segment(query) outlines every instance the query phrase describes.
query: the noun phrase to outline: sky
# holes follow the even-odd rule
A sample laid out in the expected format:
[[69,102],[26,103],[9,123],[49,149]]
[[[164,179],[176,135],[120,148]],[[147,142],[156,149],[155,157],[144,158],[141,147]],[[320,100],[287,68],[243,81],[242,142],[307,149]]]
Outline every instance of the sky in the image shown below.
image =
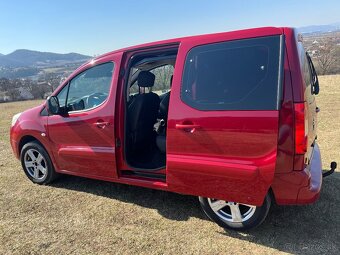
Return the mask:
[[328,24],[340,21],[340,0],[300,0],[286,0],[282,1],[266,0],[249,1],[243,0],[236,1],[223,0],[126,0],[81,0],[43,0],[20,1],[16,0],[0,0],[0,53],[7,54],[17,49],[26,49],[62,53],[76,52],[93,56],[124,47],[147,42],[184,36],[236,30],[246,28],[265,26],[288,26],[299,27],[303,26]]

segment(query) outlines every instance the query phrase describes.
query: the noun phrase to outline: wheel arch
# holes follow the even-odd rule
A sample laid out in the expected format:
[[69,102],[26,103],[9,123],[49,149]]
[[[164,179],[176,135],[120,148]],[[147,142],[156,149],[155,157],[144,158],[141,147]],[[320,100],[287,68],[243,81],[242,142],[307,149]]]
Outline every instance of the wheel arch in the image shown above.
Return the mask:
[[268,191],[268,193],[271,198],[272,205],[273,204],[277,204],[276,201],[275,193],[274,192],[271,186]]
[[20,140],[18,144],[18,148],[19,156],[21,156],[21,151],[24,145],[30,142],[33,142],[34,141],[38,143],[47,151],[44,145],[35,137],[31,135],[26,135],[24,136],[23,136]]
[[[57,178],[58,174],[55,170],[53,159],[50,152],[39,139],[32,135],[24,135],[19,141],[18,145],[19,153],[20,160],[24,171],[27,176],[33,183],[40,184],[47,184],[51,182]],[[24,147],[26,152],[27,148],[26,149],[25,145],[33,142],[37,144],[33,147],[38,147],[38,152],[44,156],[46,164],[45,167],[46,169],[50,169],[48,173],[46,178],[40,179],[42,180],[41,182],[39,178],[37,179],[33,179],[35,178],[31,175],[30,177],[30,174],[27,169],[24,165],[24,161],[25,153],[23,156],[21,152]],[[29,150],[31,146],[32,148],[32,144],[28,146]]]

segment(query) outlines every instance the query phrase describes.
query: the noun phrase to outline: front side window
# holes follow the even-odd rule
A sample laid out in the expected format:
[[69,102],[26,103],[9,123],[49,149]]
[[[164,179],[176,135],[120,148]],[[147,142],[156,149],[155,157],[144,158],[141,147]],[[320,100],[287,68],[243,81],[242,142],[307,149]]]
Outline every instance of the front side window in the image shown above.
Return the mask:
[[305,57],[306,55],[306,60],[307,60],[310,72],[311,83],[312,93],[313,94],[317,95],[319,92],[319,85],[317,73],[316,74],[315,68],[313,62],[311,58],[306,51]]
[[302,68],[303,75],[306,87],[307,88],[312,89],[310,88],[311,82],[311,72],[308,61],[307,56],[303,50],[302,52],[303,56],[303,60],[301,61],[303,61]]
[[313,101],[314,98],[312,94],[313,94],[311,83],[312,79],[311,81],[312,76],[310,68],[308,61],[307,56],[303,50],[304,55],[303,58],[303,67],[302,65],[303,76],[305,83],[306,88],[305,91],[305,98],[307,98],[308,102]]
[[65,107],[66,101],[68,90],[68,85],[64,86],[62,90],[58,93],[57,98],[58,96],[59,103],[61,107]]
[[201,110],[270,110],[277,109],[281,91],[281,86],[280,70],[283,61],[280,61],[281,51],[281,36],[269,36],[250,39],[245,39],[219,43],[209,44],[196,47],[190,50],[186,58],[181,91],[181,98],[185,103],[194,108]]
[[73,111],[88,110],[96,107],[103,103],[107,98],[109,93],[114,65],[111,61],[110,63],[101,64],[88,69],[75,77],[70,81],[68,85],[64,87],[58,95],[60,106],[66,108],[68,112]]

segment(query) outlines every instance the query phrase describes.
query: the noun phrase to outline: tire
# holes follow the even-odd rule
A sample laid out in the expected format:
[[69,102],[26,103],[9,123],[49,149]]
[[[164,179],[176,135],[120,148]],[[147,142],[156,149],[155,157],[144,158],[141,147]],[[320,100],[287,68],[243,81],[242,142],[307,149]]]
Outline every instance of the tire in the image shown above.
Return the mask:
[[262,205],[263,206],[255,206],[230,202],[226,202],[226,201],[207,198],[199,197],[200,204],[204,212],[210,219],[214,221],[220,226],[225,229],[240,230],[247,230],[259,226],[265,219],[269,211],[271,204],[271,198],[269,194],[267,194]]
[[28,143],[23,146],[20,154],[20,158],[23,170],[28,178],[34,183],[42,185],[42,184],[46,184],[50,183],[55,180],[58,174],[56,173],[50,158],[47,152],[43,146],[37,142],[33,141]]

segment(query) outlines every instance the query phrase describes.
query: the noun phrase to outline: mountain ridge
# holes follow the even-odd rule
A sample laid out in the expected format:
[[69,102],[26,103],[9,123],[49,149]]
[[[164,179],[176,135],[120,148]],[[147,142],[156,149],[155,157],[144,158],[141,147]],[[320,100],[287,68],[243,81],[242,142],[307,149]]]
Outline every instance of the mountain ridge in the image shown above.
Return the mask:
[[72,52],[70,53],[61,53],[45,52],[23,49],[19,49],[5,55],[0,53],[0,66],[5,67],[25,67],[32,66],[36,67],[41,66],[47,66],[64,65],[68,63],[82,62],[91,58],[91,56],[84,55],[77,53]]
[[297,28],[300,33],[324,33],[331,32],[340,31],[340,22],[335,22],[337,23],[333,23],[324,25],[313,25],[305,26]]
[[[81,54],[72,52],[68,53],[60,53],[46,52],[24,49],[18,49],[8,54],[4,54],[0,53],[0,67],[14,68],[21,67],[40,67],[59,66],[71,63],[84,62],[92,58],[93,57]],[[297,29],[299,33],[306,34],[313,34],[332,32],[336,31],[340,31],[340,22],[333,23],[324,25],[314,25],[299,27]]]

